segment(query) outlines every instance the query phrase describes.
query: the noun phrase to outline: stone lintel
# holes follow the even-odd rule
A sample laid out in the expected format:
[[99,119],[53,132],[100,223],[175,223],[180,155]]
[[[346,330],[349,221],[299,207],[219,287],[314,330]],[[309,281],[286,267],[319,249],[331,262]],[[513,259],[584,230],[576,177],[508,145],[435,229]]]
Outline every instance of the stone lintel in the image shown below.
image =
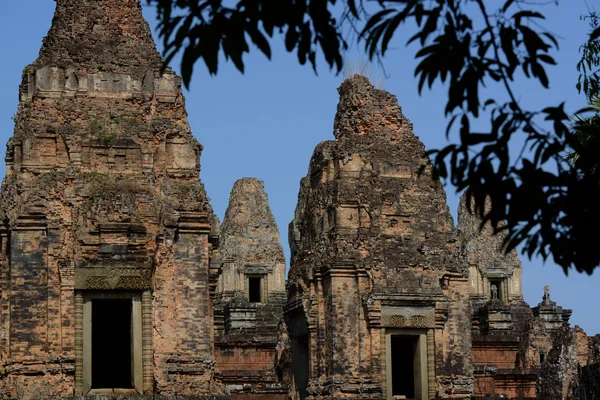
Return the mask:
[[303,305],[302,298],[298,297],[299,298],[296,298],[284,305],[284,313],[286,314],[290,314],[298,312],[303,312]]
[[380,325],[384,327],[397,328],[435,328],[436,323],[435,308],[431,306],[383,306],[381,312],[381,316]]
[[202,233],[211,234],[211,219],[208,213],[190,212],[181,212],[178,220],[176,226],[178,233]]
[[245,264],[244,267],[244,273],[252,275],[252,274],[257,275],[265,275],[273,271],[273,267],[265,264]]
[[143,268],[127,266],[114,266],[98,265],[100,266],[79,267],[75,268],[75,289],[86,290],[149,290],[153,289],[152,280],[152,267],[147,267]]
[[122,223],[104,223],[98,225],[98,230],[105,233],[112,232],[129,232],[142,233],[146,233],[146,229],[144,225],[140,224]]
[[493,279],[495,278],[499,279],[503,279],[508,277],[512,275],[508,270],[502,269],[487,269],[483,271],[483,276]]
[[47,230],[47,223],[46,216],[42,214],[37,214],[32,214],[22,215],[18,217],[15,225],[13,229],[18,230]]

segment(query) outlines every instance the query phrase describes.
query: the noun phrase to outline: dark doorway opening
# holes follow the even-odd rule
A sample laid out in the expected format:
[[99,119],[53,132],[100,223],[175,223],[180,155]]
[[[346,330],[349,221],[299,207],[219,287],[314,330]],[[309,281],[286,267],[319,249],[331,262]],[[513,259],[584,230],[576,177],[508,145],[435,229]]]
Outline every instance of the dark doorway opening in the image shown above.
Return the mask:
[[415,375],[414,366],[418,340],[418,336],[400,335],[391,335],[391,357],[392,379],[392,396],[405,396],[406,399],[415,399]]
[[132,326],[132,301],[119,299],[92,299],[92,388],[133,388],[132,369],[132,336],[131,332]]
[[248,277],[249,293],[249,302],[254,303],[260,303],[262,300],[262,286],[261,282],[262,278],[260,277]]
[[294,361],[293,366],[293,372],[295,383],[299,397],[302,400],[306,398],[308,394],[307,390],[308,384],[309,362],[309,354],[308,335],[302,335],[292,339],[292,357]]

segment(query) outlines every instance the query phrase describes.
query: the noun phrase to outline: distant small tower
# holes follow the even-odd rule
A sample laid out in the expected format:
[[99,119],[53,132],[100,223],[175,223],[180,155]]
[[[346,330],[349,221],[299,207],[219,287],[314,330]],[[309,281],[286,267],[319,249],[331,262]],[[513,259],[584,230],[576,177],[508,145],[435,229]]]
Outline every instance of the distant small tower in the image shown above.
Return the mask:
[[537,306],[532,309],[534,316],[541,319],[548,332],[555,333],[560,327],[569,327],[569,322],[572,312],[570,309],[564,309],[560,306],[558,306],[556,302],[551,300],[550,295],[550,286],[545,285],[544,288],[544,293],[541,301]]
[[247,384],[256,387],[270,399],[287,399],[288,388],[276,379],[275,371],[277,358],[278,329],[282,320],[283,306],[286,300],[285,283],[285,260],[278,229],[269,205],[263,182],[255,178],[244,178],[235,182],[220,233],[220,249],[212,268],[220,268],[220,275],[216,291],[215,308],[216,362],[223,382],[235,396],[237,391],[245,392]]
[[570,310],[563,310],[550,300],[549,287],[545,289],[542,303],[532,310],[522,297],[522,266],[516,250],[505,252],[503,242],[506,237],[506,232],[495,233],[489,222],[481,228],[481,220],[468,204],[467,197],[462,195],[458,213],[459,224],[458,226],[462,255],[469,270],[469,285],[472,310],[472,345],[475,386],[474,396],[482,396],[493,393],[500,394],[513,398],[517,396],[531,398],[536,396],[536,388],[537,370],[552,347],[552,334],[564,324],[568,325]]

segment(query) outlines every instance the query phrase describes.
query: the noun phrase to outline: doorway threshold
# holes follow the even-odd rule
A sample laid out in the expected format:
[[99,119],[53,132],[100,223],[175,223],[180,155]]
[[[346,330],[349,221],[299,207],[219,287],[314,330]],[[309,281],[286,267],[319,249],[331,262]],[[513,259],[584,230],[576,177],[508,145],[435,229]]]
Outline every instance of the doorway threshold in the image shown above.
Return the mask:
[[96,388],[89,391],[87,395],[92,395],[90,396],[99,395],[103,396],[122,395],[136,395],[139,393],[135,389],[127,388],[123,389],[117,388]]

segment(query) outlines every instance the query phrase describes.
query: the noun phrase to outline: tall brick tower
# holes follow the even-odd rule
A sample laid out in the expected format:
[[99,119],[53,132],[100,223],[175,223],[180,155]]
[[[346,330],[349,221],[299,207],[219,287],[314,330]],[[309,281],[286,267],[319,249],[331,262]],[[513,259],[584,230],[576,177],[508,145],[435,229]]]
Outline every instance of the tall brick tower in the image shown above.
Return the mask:
[[199,159],[202,148],[190,132],[179,78],[168,69],[162,72],[163,61],[155,47],[149,27],[143,19],[139,0],[57,0],[55,18],[36,61],[24,69],[14,135],[10,140],[6,157],[7,173],[0,198],[1,244],[1,349],[0,396],[22,398],[95,394],[216,394],[221,390],[214,378],[212,307],[210,297],[216,285],[217,274],[209,268],[209,260],[218,237],[211,207],[199,178]]
[[[413,133],[411,124],[402,113],[395,96],[373,87],[366,78],[356,75],[342,83],[334,130],[335,140],[321,143],[316,148],[309,165],[308,175],[301,180],[298,204],[290,230],[292,264],[288,279],[288,300],[285,311],[291,338],[295,387],[299,398],[322,399],[434,399],[469,399],[473,389],[471,359],[471,321],[467,270],[455,249],[456,234],[441,182],[431,179],[431,165],[424,155],[424,146]],[[424,174],[418,173],[425,166]]]
[[282,341],[280,330],[286,331],[282,324],[282,308],[286,301],[285,282],[285,259],[278,229],[269,205],[263,182],[255,178],[244,178],[236,181],[231,192],[230,200],[221,228],[219,253],[215,260],[221,272],[216,292],[215,315],[215,357],[221,380],[228,389],[234,399],[247,400],[255,399],[288,400],[288,387],[282,373],[280,352],[278,348]]

